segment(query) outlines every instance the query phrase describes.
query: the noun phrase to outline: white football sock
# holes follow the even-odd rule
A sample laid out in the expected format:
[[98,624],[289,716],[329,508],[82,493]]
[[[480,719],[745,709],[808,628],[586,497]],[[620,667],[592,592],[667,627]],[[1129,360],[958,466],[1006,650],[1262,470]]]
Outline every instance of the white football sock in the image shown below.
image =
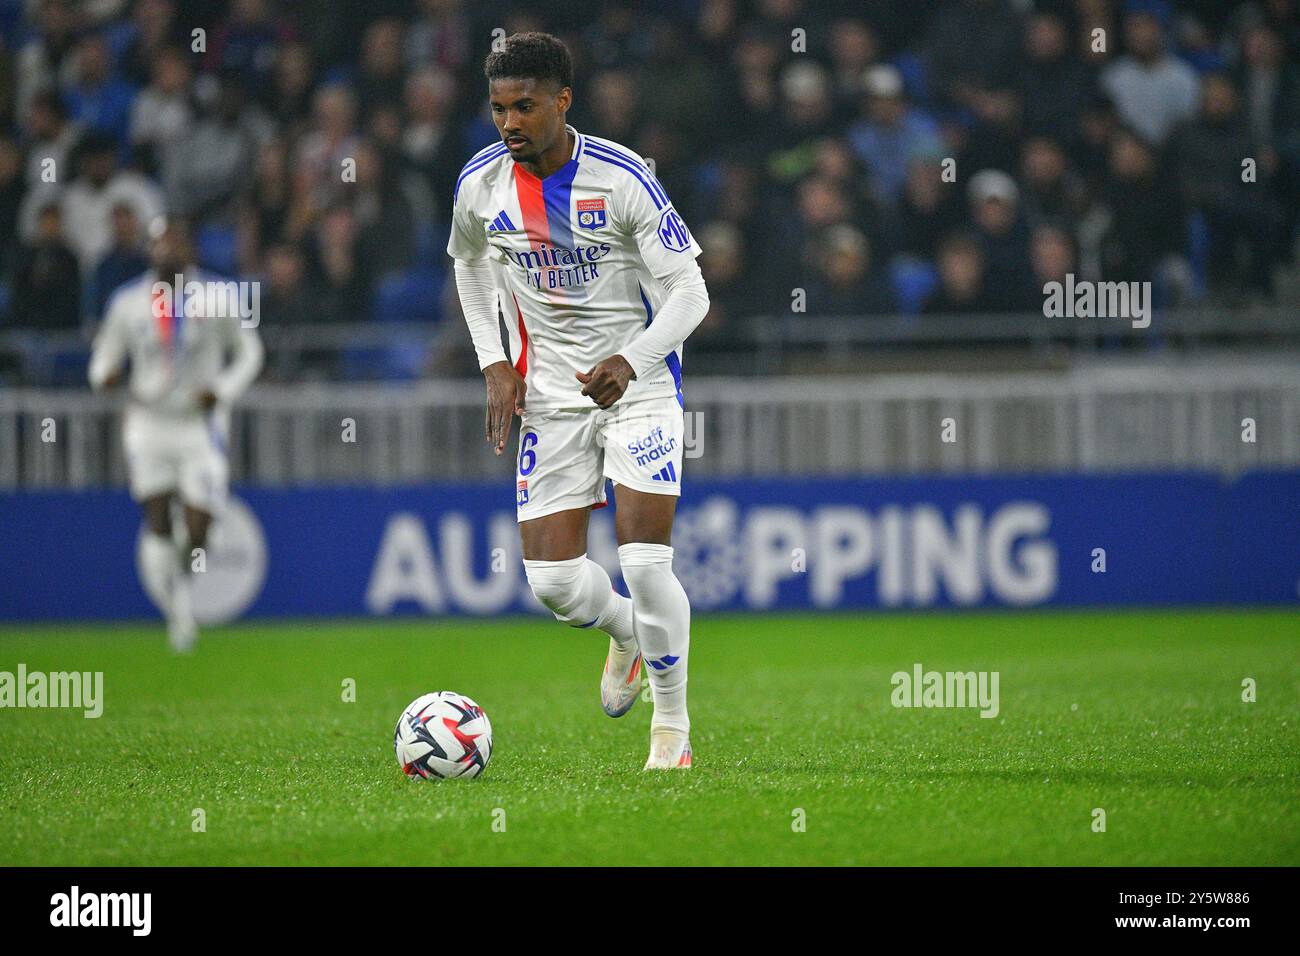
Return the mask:
[[653,691],[654,711],[651,730],[670,729],[686,733],[690,727],[686,703],[687,663],[689,647],[690,607],[686,592],[672,570],[673,550],[671,546],[646,543],[628,543],[618,548],[624,578],[631,594],[634,608],[634,627]]
[[166,618],[171,615],[173,582],[178,572],[176,552],[174,543],[170,535],[160,535],[146,531],[142,546],[142,572],[146,579],[147,589],[151,595],[157,595],[161,602],[161,610]]
[[634,647],[633,613],[632,600],[615,592],[607,572],[584,554],[576,558],[560,561],[523,560],[526,575],[534,594],[559,620],[579,628],[596,628],[610,635],[621,648]]

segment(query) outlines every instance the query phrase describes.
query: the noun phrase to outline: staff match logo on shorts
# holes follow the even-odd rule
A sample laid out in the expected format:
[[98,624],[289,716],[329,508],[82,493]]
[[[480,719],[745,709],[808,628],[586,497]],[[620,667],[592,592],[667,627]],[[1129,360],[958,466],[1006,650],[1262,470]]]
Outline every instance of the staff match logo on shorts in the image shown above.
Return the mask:
[[577,200],[576,205],[579,226],[585,229],[598,229],[606,226],[606,211],[604,198]]

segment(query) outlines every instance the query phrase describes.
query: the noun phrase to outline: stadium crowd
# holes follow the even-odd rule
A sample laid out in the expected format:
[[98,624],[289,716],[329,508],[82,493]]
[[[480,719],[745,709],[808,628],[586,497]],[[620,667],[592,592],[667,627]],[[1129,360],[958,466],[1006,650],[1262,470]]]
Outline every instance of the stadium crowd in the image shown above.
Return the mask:
[[[1300,24],[1295,1],[1146,0],[869,0],[693,0],[515,3],[486,0],[0,0],[0,219],[7,239],[0,254],[0,328],[80,329],[97,321],[113,288],[144,269],[146,224],[162,211],[193,223],[203,264],[221,274],[261,280],[263,324],[326,323],[395,318],[436,320],[456,309],[444,248],[454,182],[467,158],[494,139],[481,65],[495,31],[548,30],[568,41],[576,61],[575,128],[618,141],[655,160],[660,179],[700,241],[713,309],[696,336],[703,347],[742,335],[747,316],[789,312],[794,289],[804,289],[809,315],[1040,311],[1043,284],[1071,273],[1086,279],[1153,281],[1160,302],[1272,301],[1278,266],[1291,262],[1300,204]],[[340,173],[353,160],[355,182]]]

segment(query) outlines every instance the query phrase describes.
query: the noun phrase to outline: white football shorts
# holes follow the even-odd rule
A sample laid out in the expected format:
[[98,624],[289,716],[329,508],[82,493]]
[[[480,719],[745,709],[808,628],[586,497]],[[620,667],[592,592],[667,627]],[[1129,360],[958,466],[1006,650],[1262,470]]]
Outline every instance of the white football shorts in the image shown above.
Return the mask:
[[606,506],[606,479],[642,492],[680,496],[684,433],[684,411],[675,396],[614,404],[611,408],[529,410],[526,406],[521,422],[516,480],[517,521],[522,522],[564,510]]
[[219,513],[227,498],[229,473],[224,434],[214,417],[170,419],[129,409],[124,422],[124,444],[127,460],[131,495],[138,502],[163,494],[176,493],[185,504],[214,516]]

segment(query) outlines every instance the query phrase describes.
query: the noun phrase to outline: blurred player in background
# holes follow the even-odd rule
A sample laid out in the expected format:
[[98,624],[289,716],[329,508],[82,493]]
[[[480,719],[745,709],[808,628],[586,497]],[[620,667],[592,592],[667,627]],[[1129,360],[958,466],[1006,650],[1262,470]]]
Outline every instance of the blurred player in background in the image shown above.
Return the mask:
[[[226,449],[230,405],[249,387],[262,368],[264,352],[259,335],[245,323],[235,285],[199,272],[187,228],[178,221],[155,220],[150,229],[152,269],[118,289],[109,300],[104,320],[95,339],[89,370],[90,385],[99,390],[121,382],[125,360],[130,359],[129,401],[123,425],[131,495],[141,504],[147,527],[140,557],[147,591],[159,602],[167,621],[170,643],[178,653],[191,649],[198,638],[191,592],[192,549],[206,548],[209,526],[222,507],[227,493],[228,469]],[[173,529],[174,502],[179,504],[184,527]]]
[[[655,701],[647,769],[691,767],[686,691],[690,616],[688,597],[672,570],[671,532],[682,472],[683,416],[681,345],[709,310],[708,294],[695,258],[702,252],[643,159],[622,145],[577,132],[564,118],[572,102],[572,61],[565,44],[547,33],[515,34],[486,59],[491,111],[502,140],[471,157],[456,183],[449,253],[455,261],[457,288],[487,387],[486,438],[502,454],[514,414],[521,416],[517,480],[517,509],[526,574],[535,595],[561,622],[607,632],[611,640],[601,685],[602,706],[612,718],[626,713],[637,699],[642,660],[646,663]],[[605,506],[605,478],[618,485],[616,523],[620,562],[631,599],[614,592],[607,571],[586,556],[590,509]],[[497,309],[503,309],[513,363],[503,347]]]

